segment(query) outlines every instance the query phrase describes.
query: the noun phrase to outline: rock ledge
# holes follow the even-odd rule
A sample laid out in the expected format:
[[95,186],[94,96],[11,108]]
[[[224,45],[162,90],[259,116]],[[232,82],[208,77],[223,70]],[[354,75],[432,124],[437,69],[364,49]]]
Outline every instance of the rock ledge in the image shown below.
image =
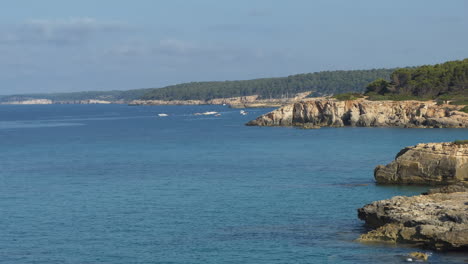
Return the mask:
[[468,183],[468,144],[457,144],[449,142],[447,143],[426,143],[404,148],[398,153],[394,161],[385,166],[379,164],[374,171],[374,176],[377,182],[383,184],[441,184]]
[[[358,217],[366,222],[366,224],[375,229],[360,236],[359,241],[373,241],[397,243],[408,243],[438,250],[468,250],[468,194],[467,189],[462,186],[458,186],[454,188],[447,188],[429,191],[432,194],[409,197],[401,196],[397,196],[387,200],[377,201],[358,209]],[[451,189],[459,192],[450,192]]]

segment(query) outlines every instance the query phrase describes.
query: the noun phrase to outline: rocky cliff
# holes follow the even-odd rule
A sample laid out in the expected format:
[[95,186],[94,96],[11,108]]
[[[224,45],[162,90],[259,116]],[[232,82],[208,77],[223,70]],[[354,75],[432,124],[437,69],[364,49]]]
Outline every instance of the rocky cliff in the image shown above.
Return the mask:
[[367,226],[376,229],[360,236],[359,240],[364,242],[369,241],[375,241],[397,243],[409,243],[440,250],[460,250],[464,251],[468,250],[468,194],[467,189],[462,186],[452,186],[430,191],[430,194],[410,197],[401,196],[397,196],[387,200],[377,201],[358,209],[358,217],[366,222]]
[[429,143],[419,144],[415,146],[407,147],[400,151],[393,162],[385,166],[379,164],[374,171],[374,177],[378,183],[387,184],[451,184],[459,182],[468,183],[468,144],[458,144],[452,142],[448,143]]
[[304,100],[283,107],[261,116],[246,124],[254,126],[295,126],[318,127],[330,126],[335,127],[351,126],[372,127],[437,127],[464,128],[468,127],[468,114],[463,112],[458,111],[462,106],[446,105],[438,105],[432,101],[369,101],[364,99],[341,101],[329,98],[318,98],[314,99]]

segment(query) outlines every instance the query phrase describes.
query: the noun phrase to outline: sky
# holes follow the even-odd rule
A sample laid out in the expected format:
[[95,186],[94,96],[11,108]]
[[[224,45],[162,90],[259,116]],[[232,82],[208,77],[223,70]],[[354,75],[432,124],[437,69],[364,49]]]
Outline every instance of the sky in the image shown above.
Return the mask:
[[288,0],[166,0],[79,0],[17,0],[2,2],[0,13],[0,94],[8,94],[102,90],[121,90],[158,87],[192,81],[235,80],[285,76],[294,74],[330,70],[346,70],[414,66],[468,58],[468,1],[462,0],[439,1],[427,0]]

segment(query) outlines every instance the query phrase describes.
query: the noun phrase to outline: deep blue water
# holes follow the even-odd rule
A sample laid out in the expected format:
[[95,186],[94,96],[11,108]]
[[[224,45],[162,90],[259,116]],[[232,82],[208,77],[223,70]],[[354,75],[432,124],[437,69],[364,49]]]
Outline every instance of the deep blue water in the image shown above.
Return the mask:
[[[376,165],[389,163],[402,147],[422,142],[450,141],[467,138],[468,129],[327,128],[312,130],[287,128],[245,127],[244,123],[271,109],[249,109],[249,116],[240,116],[238,110],[220,106],[166,106],[134,107],[122,105],[39,105],[35,106],[0,106],[0,263],[402,263],[403,255],[415,249],[401,246],[360,244],[354,241],[365,229],[357,218],[356,209],[372,201],[399,195],[412,195],[428,189],[423,187],[376,186],[373,180],[373,170]],[[434,253],[430,263],[461,263],[468,255]],[[192,113],[211,110],[222,112],[220,117],[193,116]],[[169,117],[156,117],[156,113],[169,113]]]

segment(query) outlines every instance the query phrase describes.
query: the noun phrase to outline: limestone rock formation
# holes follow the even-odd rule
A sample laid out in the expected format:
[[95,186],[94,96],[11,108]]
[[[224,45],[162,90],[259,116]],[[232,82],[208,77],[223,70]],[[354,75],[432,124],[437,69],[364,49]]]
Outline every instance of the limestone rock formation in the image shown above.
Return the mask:
[[377,201],[358,209],[358,217],[366,222],[366,224],[375,229],[363,235],[358,239],[363,242],[372,241],[399,243],[408,243],[439,250],[460,250],[464,251],[468,250],[468,192],[463,186],[463,192],[444,192],[436,191],[432,194],[409,197],[401,196],[397,196],[387,200]]
[[394,161],[385,166],[379,164],[374,171],[374,176],[377,182],[383,184],[451,184],[459,182],[468,183],[468,144],[442,143],[426,143],[404,148],[398,153]]
[[363,99],[340,101],[330,98],[314,98],[300,101],[283,107],[261,116],[246,124],[254,126],[303,126],[307,124],[314,127],[318,126],[322,127],[327,126],[337,127],[348,126],[373,127],[399,127],[442,128],[446,127],[455,128],[468,128],[468,114],[460,111],[461,106],[449,105],[438,105],[433,101],[370,101]]

